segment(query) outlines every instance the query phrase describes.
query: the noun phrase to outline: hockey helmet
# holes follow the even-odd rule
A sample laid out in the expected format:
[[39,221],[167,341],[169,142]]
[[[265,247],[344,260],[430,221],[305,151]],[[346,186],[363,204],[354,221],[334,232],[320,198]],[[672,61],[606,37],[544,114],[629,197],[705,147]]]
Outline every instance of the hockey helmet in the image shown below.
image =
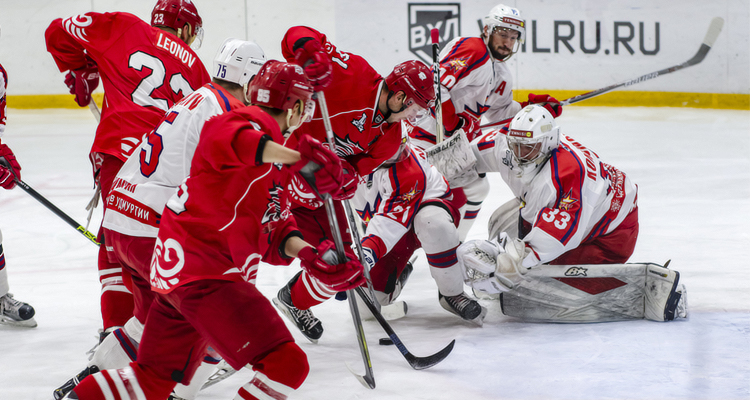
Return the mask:
[[392,72],[385,78],[385,82],[391,92],[395,93],[402,90],[406,96],[404,104],[407,107],[413,104],[425,109],[430,108],[434,106],[435,94],[432,70],[422,62],[411,60],[399,64],[395,66]]
[[490,35],[496,30],[511,30],[516,31],[520,34],[514,48],[511,52],[503,61],[508,59],[517,52],[520,46],[525,41],[525,20],[522,18],[519,10],[502,4],[499,4],[490,10],[489,14],[483,18],[483,33],[485,41],[489,41]]
[[250,104],[283,110],[287,110],[287,123],[289,123],[294,105],[300,100],[304,106],[302,117],[299,124],[290,128],[287,132],[291,132],[303,123],[311,120],[315,110],[315,104],[312,98],[314,90],[302,67],[297,65],[274,60],[270,60],[263,65],[257,75],[248,86],[246,94],[246,99]]
[[547,109],[539,105],[529,105],[517,113],[510,123],[507,135],[508,146],[516,163],[522,168],[529,165],[539,166],[548,159],[552,151],[558,147],[560,140],[560,129],[554,118]]
[[234,83],[244,87],[258,72],[267,60],[263,50],[256,43],[233,38],[226,39],[214,58],[212,77],[217,79]]
[[155,27],[161,26],[173,29],[179,33],[186,23],[192,27],[192,34],[196,39],[196,48],[199,48],[202,43],[203,37],[202,20],[195,6],[191,0],[158,0],[151,14],[151,25]]

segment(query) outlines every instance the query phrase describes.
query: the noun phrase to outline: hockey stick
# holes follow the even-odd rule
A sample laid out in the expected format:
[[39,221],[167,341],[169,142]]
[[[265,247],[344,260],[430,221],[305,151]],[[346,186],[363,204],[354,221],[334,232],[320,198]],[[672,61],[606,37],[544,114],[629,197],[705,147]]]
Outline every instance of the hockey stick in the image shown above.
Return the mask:
[[[375,382],[372,364],[360,315],[353,292],[353,290],[347,291],[349,304],[360,350],[363,360],[365,368],[365,376],[356,374],[350,367],[350,371],[366,388],[375,389]],[[327,194],[324,197],[326,211],[337,252],[340,260],[346,260],[343,242],[336,216],[332,197]],[[322,91],[317,91],[316,95],[323,119],[328,143],[332,152],[335,147],[330,119],[324,94]]]
[[[87,220],[86,224],[85,229],[88,229],[92,216],[94,210],[98,205],[99,200],[101,192],[101,186],[97,181],[95,185],[95,192],[92,198],[86,206],[86,210],[88,211]],[[100,111],[98,107],[92,98],[89,104],[89,108],[98,123],[99,123],[101,119],[101,115]]]
[[[654,72],[616,84],[571,97],[559,103],[564,106],[592,98],[611,91],[621,87],[626,87],[659,77],[660,76],[684,69],[702,62],[712,47],[723,27],[724,21],[722,17],[715,17],[712,20],[703,41],[696,54],[689,60],[680,64]],[[508,123],[512,118],[493,123],[482,125],[481,128],[491,127]]]
[[439,51],[439,29],[435,28],[431,30],[431,34],[433,58],[433,70],[434,88],[436,96],[435,104],[436,118],[436,142],[439,143],[443,141],[444,135],[444,129],[442,117],[441,91],[440,82],[440,67],[438,59]]
[[99,244],[96,239],[96,235],[90,232],[53,204],[23,181],[19,179],[15,174],[7,161],[4,157],[0,157],[0,163],[7,168],[13,173],[15,182],[19,187],[45,206],[47,208],[92,242],[98,246]]
[[434,354],[424,357],[418,357],[409,352],[406,347],[382,315],[367,297],[366,292],[360,287],[354,289],[357,293],[388,335],[391,340],[412,367],[417,370],[425,369],[433,366],[437,364],[447,357],[451,352],[455,344],[455,339],[450,342],[446,347]]

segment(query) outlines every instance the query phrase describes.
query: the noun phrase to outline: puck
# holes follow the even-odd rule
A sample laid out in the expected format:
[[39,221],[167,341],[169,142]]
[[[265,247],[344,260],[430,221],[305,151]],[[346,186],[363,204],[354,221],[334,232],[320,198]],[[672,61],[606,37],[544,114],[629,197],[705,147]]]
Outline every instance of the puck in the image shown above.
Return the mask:
[[392,345],[394,344],[392,340],[389,338],[383,338],[379,339],[379,345],[386,346]]

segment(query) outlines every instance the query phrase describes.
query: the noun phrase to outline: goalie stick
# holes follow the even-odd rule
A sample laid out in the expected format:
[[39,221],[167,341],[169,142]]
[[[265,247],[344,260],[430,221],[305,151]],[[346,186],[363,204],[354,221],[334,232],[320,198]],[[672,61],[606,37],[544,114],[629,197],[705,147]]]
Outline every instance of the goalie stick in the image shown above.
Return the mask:
[[[592,98],[611,91],[621,87],[626,87],[659,77],[660,76],[684,69],[702,62],[712,47],[723,27],[724,19],[720,17],[716,17],[712,19],[703,41],[696,54],[689,60],[680,64],[654,72],[643,75],[636,78],[578,95],[569,98],[559,103],[564,106]],[[501,121],[483,125],[479,128],[484,128],[506,124],[512,120],[512,117]]]
[[90,232],[53,204],[43,196],[17,177],[4,157],[0,157],[0,163],[11,171],[14,175],[14,179],[18,186],[32,197],[41,203],[47,208],[84,236],[89,240],[98,246],[100,245],[97,241],[96,235]]

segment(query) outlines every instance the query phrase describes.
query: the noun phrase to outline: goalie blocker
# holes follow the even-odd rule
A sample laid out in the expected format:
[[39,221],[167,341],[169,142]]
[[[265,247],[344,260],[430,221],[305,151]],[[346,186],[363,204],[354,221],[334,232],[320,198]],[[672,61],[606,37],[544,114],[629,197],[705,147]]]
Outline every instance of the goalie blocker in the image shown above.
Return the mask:
[[513,272],[502,260],[508,255],[496,241],[471,240],[458,248],[458,255],[465,273],[466,283],[478,291],[490,294],[500,293],[501,307],[503,314],[528,320],[544,322],[571,323],[605,322],[638,319],[666,321],[687,317],[687,294],[685,286],[680,283],[680,273],[654,263],[599,264],[591,265],[541,265],[528,269],[521,267]]

